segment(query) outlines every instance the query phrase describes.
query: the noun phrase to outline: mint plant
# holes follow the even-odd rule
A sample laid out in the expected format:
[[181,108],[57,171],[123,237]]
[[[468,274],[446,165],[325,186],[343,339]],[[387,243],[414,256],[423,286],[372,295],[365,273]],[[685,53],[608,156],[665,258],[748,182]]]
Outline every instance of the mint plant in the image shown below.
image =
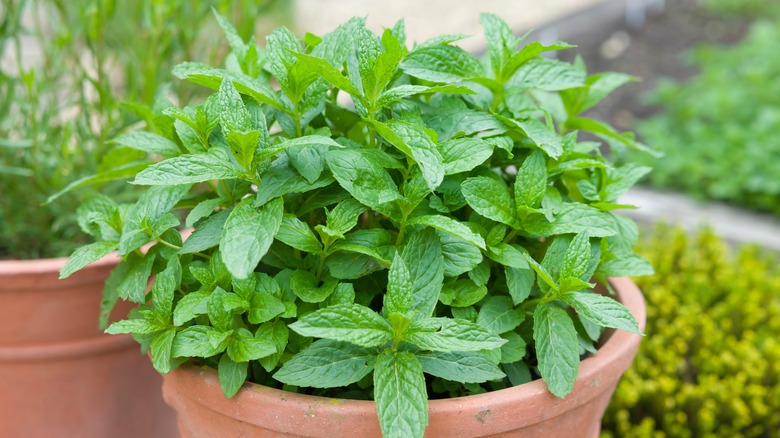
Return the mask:
[[571,391],[581,357],[594,351],[603,326],[638,332],[630,312],[615,300],[590,290],[609,276],[649,274],[653,269],[632,251],[639,233],[631,220],[614,214],[619,196],[649,169],[632,164],[616,166],[601,151],[600,142],[578,140],[578,129],[635,149],[647,149],[631,136],[579,115],[631,77],[613,73],[588,76],[581,62],[571,64],[540,57],[541,53],[571,48],[565,43],[524,45],[498,17],[482,15],[489,51],[484,63],[452,43],[463,37],[445,35],[408,48],[402,22],[376,36],[356,17],[323,37],[307,34],[301,41],[284,28],[272,32],[264,47],[242,39],[227,21],[217,16],[233,52],[223,69],[189,62],[175,67],[174,75],[215,90],[200,106],[165,109],[174,129],[161,134],[135,133],[116,142],[146,151],[158,160],[136,174],[133,183],[150,187],[135,205],[122,205],[106,197],[95,197],[79,208],[80,225],[99,240],[76,251],[61,274],[65,277],[117,249],[123,259],[107,283],[104,316],[120,297],[140,304],[133,316],[108,326],[107,333],[132,333],[150,350],[154,367],[163,374],[190,360],[216,367],[225,396],[234,396],[246,380],[287,390],[327,396],[375,399],[384,436],[422,437],[427,422],[427,396],[458,396],[511,387],[541,376],[552,393],[562,398]]

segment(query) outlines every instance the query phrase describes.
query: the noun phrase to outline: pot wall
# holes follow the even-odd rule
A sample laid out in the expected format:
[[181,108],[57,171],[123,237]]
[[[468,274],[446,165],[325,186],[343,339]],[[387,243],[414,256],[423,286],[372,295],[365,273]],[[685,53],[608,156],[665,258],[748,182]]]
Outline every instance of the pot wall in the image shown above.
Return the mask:
[[[605,334],[607,338],[597,354],[582,361],[573,391],[564,400],[553,396],[541,380],[499,391],[467,397],[429,401],[429,425],[426,431],[427,437],[510,437],[543,438],[597,437],[600,430],[600,421],[620,377],[634,359],[641,337],[620,330]],[[248,437],[381,437],[374,402],[324,398],[296,394],[247,383],[234,398],[228,399],[222,394],[215,370],[207,367],[183,366],[164,377],[163,391],[166,401],[178,411],[180,431],[185,438]],[[629,308],[643,331],[645,322],[644,302],[640,290],[627,278],[609,279],[618,294],[618,299]]]
[[[110,255],[65,280],[58,280],[58,272],[67,259],[54,259],[0,262],[0,399],[0,437],[35,437],[123,438],[138,437],[165,438],[177,436],[174,412],[163,402],[160,391],[161,379],[132,338],[126,335],[116,336],[103,334],[98,328],[98,319],[104,281],[120,258]],[[130,307],[126,306],[113,312],[118,316],[124,315]]]

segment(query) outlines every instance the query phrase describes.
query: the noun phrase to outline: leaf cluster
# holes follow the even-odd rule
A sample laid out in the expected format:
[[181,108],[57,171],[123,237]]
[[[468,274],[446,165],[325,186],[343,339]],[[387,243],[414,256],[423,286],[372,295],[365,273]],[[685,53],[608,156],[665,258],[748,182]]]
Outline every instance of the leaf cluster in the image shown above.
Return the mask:
[[[222,68],[187,62],[174,68],[174,75],[215,90],[200,106],[166,109],[174,128],[170,133],[132,133],[115,140],[160,158],[136,174],[132,183],[149,187],[136,205],[121,205],[106,197],[95,198],[80,208],[81,226],[99,240],[76,251],[63,271],[63,277],[115,250],[124,258],[107,283],[105,313],[119,297],[141,304],[134,318],[111,324],[108,333],[133,333],[150,347],[154,366],[163,374],[193,357],[217,368],[224,393],[232,397],[246,380],[319,394],[374,398],[385,436],[422,436],[427,422],[427,394],[459,395],[509,387],[541,375],[554,395],[563,397],[571,390],[582,354],[593,350],[604,326],[637,332],[637,325],[625,306],[590,289],[609,276],[649,274],[653,269],[632,251],[638,235],[633,221],[614,214],[619,196],[649,169],[632,164],[616,167],[601,153],[600,143],[577,140],[580,129],[636,149],[647,149],[631,136],[579,115],[630,78],[619,74],[588,75],[580,61],[572,65],[539,56],[571,46],[524,43],[495,15],[482,15],[489,54],[483,62],[453,44],[459,36],[442,36],[408,48],[402,21],[378,36],[366,28],[364,19],[355,18],[322,37],[307,34],[302,41],[282,27],[268,35],[265,47],[243,40],[227,21],[217,16],[231,46],[234,61]],[[182,224],[193,229],[183,238],[177,227]],[[151,274],[155,285],[145,292]]]

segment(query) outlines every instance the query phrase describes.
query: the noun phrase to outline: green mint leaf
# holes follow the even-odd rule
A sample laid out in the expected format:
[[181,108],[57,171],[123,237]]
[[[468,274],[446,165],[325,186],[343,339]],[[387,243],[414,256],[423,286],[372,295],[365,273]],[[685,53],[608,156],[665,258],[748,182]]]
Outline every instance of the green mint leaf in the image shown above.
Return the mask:
[[526,300],[530,296],[533,285],[535,281],[535,275],[533,269],[524,269],[509,267],[505,267],[505,273],[508,289],[514,305],[518,305]]
[[231,179],[243,177],[246,172],[225,149],[218,147],[213,147],[205,154],[183,155],[165,160],[150,166],[137,174],[132,184],[147,185],[176,185],[198,183],[213,180]]
[[214,211],[216,207],[220,205],[223,201],[221,198],[216,198],[212,199],[209,199],[199,202],[189,213],[185,221],[185,226],[189,228],[194,226],[196,222],[203,218],[211,215]]
[[120,135],[111,140],[111,143],[117,144],[138,150],[159,155],[166,159],[180,155],[181,151],[177,144],[166,138],[153,133],[140,131],[135,131]]
[[545,267],[540,264],[524,249],[521,253],[538,277],[541,280],[554,291],[558,291],[559,287],[553,276]]
[[243,62],[246,57],[248,45],[244,43],[242,39],[230,21],[218,13],[213,7],[212,11],[219,25],[222,29],[233,54],[235,54],[239,61]]
[[505,78],[509,78],[523,65],[529,61],[536,58],[542,53],[553,51],[558,51],[574,47],[576,47],[562,42],[557,42],[551,45],[546,46],[539,42],[532,42],[523,47],[522,49],[513,54],[509,60],[504,66],[501,77]]
[[335,290],[339,282],[334,278],[328,277],[320,286],[314,273],[303,270],[295,270],[290,279],[290,287],[295,295],[305,302],[310,303],[319,303],[326,300]]
[[168,374],[172,369],[172,345],[177,332],[175,328],[170,328],[156,333],[152,339],[150,345],[153,366],[160,374]]
[[346,386],[359,381],[371,372],[373,368],[373,353],[369,350],[349,343],[325,339],[316,341],[289,360],[272,377],[285,384],[305,387],[326,388]]
[[480,286],[486,286],[491,276],[491,267],[488,260],[482,260],[479,264],[475,266],[472,270],[468,272],[468,277],[476,284]]
[[576,379],[579,363],[579,347],[576,330],[571,318],[565,310],[557,306],[546,304],[539,304],[534,311],[534,339],[539,371],[549,390],[558,397],[562,398],[570,392]]
[[137,334],[139,335],[155,333],[162,328],[158,325],[153,323],[145,319],[130,319],[126,320],[123,320],[112,323],[105,331],[105,333],[114,335],[117,334]]
[[234,332],[229,341],[226,351],[228,356],[235,362],[247,362],[251,360],[256,360],[276,353],[276,346],[267,340],[254,337],[250,331],[244,328],[241,328]]
[[276,235],[276,239],[296,249],[312,254],[319,254],[322,250],[322,245],[308,225],[293,215],[289,214],[284,214],[280,227]]
[[426,385],[421,364],[412,353],[405,351],[393,352],[389,350],[385,350],[378,356],[374,371],[374,398],[376,403],[382,434],[385,438],[422,438],[428,422],[428,411]]
[[413,321],[406,334],[405,341],[425,350],[445,352],[458,352],[487,350],[498,348],[506,342],[498,336],[488,331],[480,325],[463,320],[458,320],[447,318],[431,318],[421,321]]
[[260,208],[255,208],[252,198],[245,198],[236,206],[227,219],[221,237],[219,246],[226,265],[231,274],[238,278],[246,278],[252,273],[259,262],[268,250],[281,224],[283,216],[283,198],[277,198]]
[[383,206],[400,198],[401,196],[395,183],[387,171],[368,156],[357,150],[334,150],[329,151],[326,157],[327,164],[340,186],[346,190],[356,199],[363,204],[379,211],[383,210]]
[[413,308],[422,316],[429,316],[433,314],[442,286],[444,273],[443,260],[441,245],[437,233],[430,229],[425,229],[412,235],[408,241],[402,253],[402,257],[406,266],[409,270],[413,282],[414,300]]
[[480,383],[490,381],[499,380],[505,377],[504,373],[500,370],[496,364],[491,361],[481,352],[461,352],[453,353],[432,352],[416,355],[425,373],[448,380],[465,383]]
[[204,251],[219,244],[221,237],[223,228],[232,210],[224,210],[212,215],[198,226],[192,234],[187,239],[183,244],[179,254],[187,254]]
[[142,257],[136,253],[130,253],[121,264],[126,264],[125,276],[117,286],[116,289],[119,297],[137,303],[146,303],[145,293],[155,257],[154,255],[146,255]]
[[216,107],[219,112],[219,121],[225,131],[230,132],[235,131],[242,132],[248,131],[253,128],[250,115],[232,81],[228,79],[223,79],[216,97]]
[[358,219],[361,214],[366,211],[366,207],[352,199],[348,199],[339,203],[331,210],[327,212],[326,227],[333,235],[343,238],[345,234],[357,225]]
[[248,313],[248,321],[253,324],[259,324],[264,323],[284,313],[286,309],[284,305],[280,299],[270,293],[262,291],[256,291],[249,297],[250,307]]
[[463,137],[464,138],[451,139],[440,143],[439,147],[442,157],[445,175],[450,175],[469,171],[482,164],[492,156],[494,146],[482,139],[475,138]]
[[461,189],[462,193],[470,207],[479,214],[485,217],[505,224],[517,229],[522,227],[517,217],[515,200],[511,196],[508,189],[505,184],[498,180],[487,177],[480,176],[470,178],[464,181],[461,185]]
[[488,248],[487,254],[489,258],[505,266],[521,269],[525,269],[528,268],[528,264],[526,251],[517,246],[501,242]]
[[501,347],[501,356],[500,363],[504,364],[516,362],[522,360],[526,353],[526,342],[522,336],[515,332],[506,332],[500,336],[508,342]]
[[229,331],[232,325],[233,319],[233,309],[227,297],[233,295],[219,287],[217,287],[211,294],[207,303],[208,316],[211,323],[215,328],[223,332]]
[[610,327],[625,330],[631,333],[640,334],[636,320],[627,308],[617,301],[608,297],[592,292],[569,292],[562,296],[563,301],[570,305],[574,308],[578,315],[602,327]]
[[377,101],[377,107],[384,107],[389,106],[407,97],[422,94],[432,94],[436,93],[447,94],[475,94],[474,91],[464,86],[445,85],[435,86],[412,85],[405,84],[394,87],[383,92],[379,97]]
[[504,67],[515,50],[518,43],[506,22],[494,14],[484,13],[480,13],[480,22],[483,26],[485,38],[487,42],[489,59],[496,78],[501,78]]
[[480,235],[474,232],[467,226],[449,217],[438,215],[424,215],[413,217],[407,224],[418,224],[428,226],[453,235],[474,245],[481,249],[486,249],[485,241]]
[[525,314],[522,310],[515,309],[512,301],[510,297],[502,296],[492,296],[481,307],[478,314],[477,323],[492,333],[497,334],[502,334],[515,329],[525,320]]
[[440,239],[443,258],[444,270],[444,275],[450,277],[456,277],[472,270],[483,261],[483,256],[480,250],[474,245],[462,239],[451,234],[439,231],[437,233]]
[[591,246],[587,232],[582,232],[574,237],[571,241],[567,249],[560,268],[559,278],[563,279],[568,278],[574,278],[579,279],[587,272],[591,257]]
[[434,191],[441,183],[444,177],[443,159],[435,143],[421,127],[396,119],[392,119],[385,124],[372,120],[367,120],[377,131],[382,137],[409,157],[416,161],[430,190]]
[[587,88],[587,92],[584,99],[581,98],[580,105],[573,114],[578,114],[594,106],[600,102],[608,95],[617,88],[627,83],[637,81],[636,77],[622,73],[609,72],[590,75],[586,80]]
[[286,111],[286,106],[273,89],[266,83],[241,73],[230,72],[226,70],[215,68],[201,63],[191,62],[185,62],[174,67],[172,73],[177,77],[201,85],[205,86],[214,90],[218,90],[224,78],[228,78],[232,80],[238,92],[248,95],[259,102],[266,104],[278,110],[282,111]]
[[164,321],[169,321],[172,315],[174,296],[174,292],[180,286],[182,277],[182,269],[180,261],[176,255],[169,259],[165,269],[156,276],[151,291],[153,307],[154,312]]
[[583,204],[573,203],[565,203],[560,211],[551,222],[543,215],[539,214],[530,216],[523,224],[525,230],[529,233],[544,237],[562,234],[575,234],[586,232],[593,237],[606,237],[616,234],[614,222],[609,214]]
[[461,279],[451,283],[446,283],[442,288],[439,299],[443,304],[453,307],[466,307],[474,305],[481,300],[487,295],[488,291],[486,285],[478,285],[469,279]]
[[640,276],[653,275],[655,271],[649,262],[640,256],[631,254],[603,262],[598,268],[597,274],[603,277]]
[[376,347],[386,343],[392,339],[392,330],[388,323],[374,311],[364,306],[353,304],[342,304],[328,307],[303,316],[289,327],[300,335],[347,342],[364,347]]
[[208,310],[207,304],[210,296],[210,292],[201,290],[199,291],[192,292],[182,297],[176,305],[173,317],[174,325],[178,326],[182,326],[199,315],[206,314]]
[[293,167],[311,184],[315,183],[320,177],[325,167],[325,155],[328,149],[327,146],[319,145],[295,145],[297,146],[287,147],[285,151]]
[[507,83],[507,88],[534,89],[549,91],[556,91],[581,87],[585,85],[585,81],[586,73],[578,67],[566,62],[544,59],[535,59],[525,64],[519,68]]
[[518,172],[514,186],[515,197],[518,204],[533,208],[538,208],[546,192],[547,184],[547,164],[541,151],[538,150],[531,153],[524,161]]
[[172,345],[172,357],[197,357],[208,358],[217,355],[227,348],[229,333],[224,333],[212,327],[200,325],[187,327],[187,328],[177,333]]
[[340,251],[365,255],[372,258],[382,266],[380,267],[389,268],[390,266],[390,261],[386,260],[382,254],[373,248],[358,244],[342,243],[338,243],[330,247],[332,252]]
[[517,362],[502,364],[502,368],[510,382],[514,387],[534,380],[527,365],[522,361],[517,361]]
[[248,373],[248,362],[234,362],[227,354],[223,354],[218,365],[218,375],[221,388],[225,396],[229,398],[233,397],[240,389],[246,380]]
[[292,193],[303,193],[323,187],[327,186],[334,182],[334,179],[324,174],[314,184],[310,184],[292,165],[289,159],[286,155],[282,155],[275,160],[267,170],[260,175],[260,183],[257,190],[256,206],[261,206],[273,199]]
[[273,354],[260,358],[259,361],[261,365],[267,372],[271,373],[277,366],[287,346],[289,338],[289,331],[286,324],[279,320],[265,323],[261,325],[255,333],[255,338],[266,340],[272,342],[276,350]]
[[60,271],[59,278],[64,279],[69,277],[74,273],[80,270],[90,264],[106,256],[117,249],[117,242],[109,241],[100,241],[77,248]]
[[577,129],[590,132],[604,138],[610,139],[618,142],[632,149],[646,153],[654,157],[660,157],[661,154],[647,146],[635,140],[632,134],[625,133],[621,134],[613,128],[607,124],[596,120],[582,117],[571,117],[567,122],[567,126],[571,129]]
[[607,171],[609,181],[603,189],[604,195],[603,200],[607,202],[616,202],[618,197],[622,195],[644,176],[653,169],[646,166],[641,166],[635,163],[630,163],[618,168],[608,168]]
[[522,121],[504,118],[501,119],[509,125],[518,128],[535,144],[547,155],[551,158],[557,160],[563,153],[562,138],[546,124],[536,119],[530,119]]
[[436,45],[415,50],[409,53],[400,64],[400,68],[407,74],[411,76],[433,82],[444,83],[459,82],[483,75],[482,65],[475,57],[459,47],[448,45]]
[[66,187],[47,198],[45,204],[51,203],[66,193],[79,188],[102,183],[119,180],[125,180],[134,177],[140,172],[150,166],[146,160],[142,162],[133,162],[114,167],[108,170],[98,172],[97,174],[81,178],[68,184]]
[[413,298],[414,294],[412,275],[400,255],[396,253],[389,270],[388,277],[387,291],[384,296],[383,311],[388,314],[397,313],[404,314],[413,310],[414,300]]
[[333,86],[349,94],[363,103],[365,103],[365,98],[360,90],[346,77],[335,67],[331,65],[328,61],[314,56],[297,53],[295,55],[299,62],[320,75]]

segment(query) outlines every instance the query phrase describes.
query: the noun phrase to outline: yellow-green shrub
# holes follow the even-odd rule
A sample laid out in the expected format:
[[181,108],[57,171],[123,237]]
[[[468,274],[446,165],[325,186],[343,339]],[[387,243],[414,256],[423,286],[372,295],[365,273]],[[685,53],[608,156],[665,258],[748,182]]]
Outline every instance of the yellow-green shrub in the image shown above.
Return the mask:
[[648,316],[646,334],[634,363],[624,376],[603,420],[603,437],[780,437],[780,265],[774,255],[751,245],[734,252],[708,230],[690,238],[680,230],[660,228],[642,243],[640,251],[656,268],[656,276],[635,279],[646,297]]

